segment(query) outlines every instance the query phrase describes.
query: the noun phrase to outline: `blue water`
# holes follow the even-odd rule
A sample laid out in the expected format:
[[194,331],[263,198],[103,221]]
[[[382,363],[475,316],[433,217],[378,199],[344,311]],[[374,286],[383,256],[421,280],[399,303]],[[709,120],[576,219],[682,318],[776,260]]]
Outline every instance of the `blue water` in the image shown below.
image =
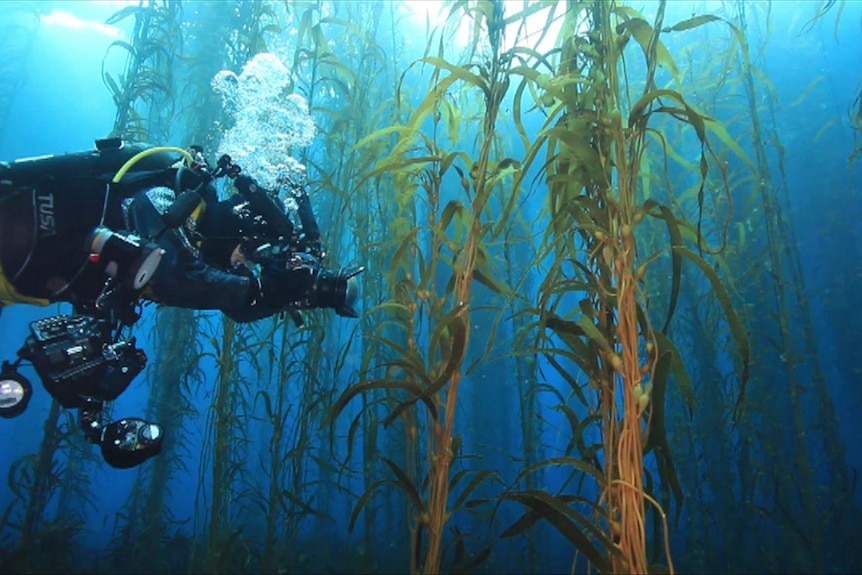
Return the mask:
[[[698,484],[706,504],[739,497],[741,472],[735,457],[718,463],[734,484],[722,485],[698,464],[724,442],[727,421],[716,421],[715,437],[697,436],[690,451],[683,451],[689,420],[675,395],[670,435],[687,498],[681,524],[671,526],[670,541],[678,572],[860,572],[862,564],[858,546],[862,499],[855,487],[862,460],[858,421],[862,413],[860,329],[862,266],[862,169],[849,161],[855,145],[847,111],[862,89],[862,2],[846,1],[805,32],[803,28],[822,2],[772,2],[771,34],[765,39],[763,2],[756,11],[762,19],[746,33],[754,62],[776,88],[776,116],[760,119],[784,144],[784,179],[773,170],[774,184],[784,186],[783,214],[794,233],[821,366],[837,421],[836,431],[854,488],[841,523],[823,525],[820,558],[796,551],[804,545],[792,535],[803,514],[794,501],[783,508],[772,499],[772,489],[786,489],[797,480],[792,443],[784,436],[769,442],[773,422],[754,420],[745,437],[729,431],[726,445],[734,455],[746,446],[759,452],[754,459],[765,477],[751,505],[763,510],[757,523],[734,523],[735,511],[707,505],[714,517],[704,520],[691,505]],[[112,130],[116,108],[100,77],[103,69],[118,77],[126,63],[123,52],[107,50],[114,40],[128,39],[130,19],[113,26],[102,25],[124,2],[37,2],[43,18],[37,26],[25,18],[32,42],[12,68],[23,80],[0,132],[0,160],[84,150]],[[347,430],[360,408],[357,399],[340,416],[331,439],[322,408],[313,443],[316,456],[331,456],[335,470],[309,463],[306,494],[321,514],[301,521],[297,539],[278,540],[286,559],[277,572],[407,571],[410,547],[404,493],[393,488],[376,497],[375,547],[366,549],[362,515],[353,534],[346,527],[364,486],[361,469],[363,438],[357,439],[350,468],[339,467],[347,454]],[[464,436],[465,453],[481,455],[481,461],[461,460],[457,469],[490,469],[496,474],[476,495],[494,498],[523,470],[522,420],[512,368],[499,361],[465,379],[455,432]],[[211,357],[199,364],[205,379],[187,397],[196,411],[178,431],[186,440],[182,471],[173,473],[167,503],[176,522],[164,538],[180,533],[203,546],[212,478],[211,461],[199,457],[211,448],[206,430],[218,373]],[[494,545],[489,558],[479,571],[563,573],[572,569],[574,553],[566,539],[546,523],[535,527],[532,557],[525,535],[501,540],[498,535],[522,516],[523,508],[508,504],[483,510],[475,519],[459,518],[470,554]],[[107,560],[108,549],[115,549],[137,471],[114,470],[96,459],[86,463],[89,500],[81,504],[86,524],[71,545],[81,552],[56,570],[147,572],[147,566]],[[52,400],[31,370],[35,392],[27,412],[14,420],[0,420],[0,477],[5,478],[16,461],[38,452]],[[772,327],[751,325],[751,342],[757,358],[748,394],[757,401],[778,396],[777,420],[789,425],[789,410],[783,402],[786,373],[766,336],[776,338]],[[275,391],[271,380],[250,385],[251,410],[243,411],[238,425],[245,426],[252,441],[244,447],[246,466],[240,474],[247,482],[265,484],[265,458],[272,432],[259,420],[265,412],[259,390]],[[355,381],[361,360],[354,348],[344,357],[343,380],[326,381],[327,371],[340,357],[356,324],[330,313],[320,316],[335,327],[325,343],[320,385],[342,390]],[[0,314],[0,358],[13,359],[33,320],[69,311],[65,304],[42,308],[13,304]],[[559,457],[568,442],[568,422],[549,394],[540,398],[541,431],[534,440],[538,457]],[[815,497],[827,502],[830,470],[823,457],[816,414],[806,406]],[[0,570],[19,542],[16,527],[25,504],[6,488],[0,490],[0,514],[12,505],[12,522],[0,525]],[[152,364],[114,404],[114,417],[143,415],[152,384]],[[259,508],[245,501],[231,510],[232,525],[243,527],[241,538],[259,552],[264,524]],[[722,13],[718,2],[669,2],[665,25],[702,13]],[[426,46],[422,16],[406,20],[397,32],[411,40],[407,63]],[[153,358],[155,310],[151,305],[135,328],[144,350]],[[768,290],[741,284],[739,293],[765,317],[773,301]],[[531,220],[541,213],[547,188],[540,184],[525,193],[524,216]],[[398,423],[387,430],[379,427],[379,444],[403,457],[402,429]],[[563,471],[551,470],[540,476],[539,489],[574,488]],[[733,222],[753,220],[750,236],[758,236],[760,218],[745,201],[736,202]],[[721,401],[693,371],[699,413],[706,413],[702,402]],[[673,55],[702,32],[664,36]],[[542,361],[543,379],[566,395],[567,385]],[[411,97],[420,101],[428,79],[416,70]],[[810,391],[813,368],[804,361],[799,370],[801,385]],[[480,349],[494,316],[478,315]],[[292,387],[286,391],[289,404],[300,406],[304,389]],[[220,327],[203,332],[199,344],[207,350]],[[52,520],[64,485],[60,485],[45,514]],[[177,563],[174,572],[187,567],[189,550],[181,546]],[[719,351],[720,369],[733,371],[731,354]],[[506,155],[516,158],[524,156],[516,137]],[[683,187],[697,184],[696,176],[675,174]],[[771,480],[773,469],[792,469],[791,477]],[[256,572],[252,561],[244,568],[235,563],[224,571]],[[596,498],[595,485],[583,484],[579,494]],[[793,323],[794,339],[803,350],[801,324]],[[644,15],[655,11],[654,2],[635,5]],[[219,326],[219,314],[209,311],[202,320]],[[533,116],[526,126],[537,133],[542,120]],[[333,206],[322,201],[319,214],[331,217]],[[327,145],[325,134],[312,147],[316,154]],[[351,238],[328,238],[331,244],[351,245]],[[696,147],[684,155],[690,162],[699,160]],[[381,463],[380,478],[393,479]],[[750,139],[738,138],[750,155]],[[726,31],[717,27],[710,34],[723,37]],[[243,377],[257,377],[245,365]],[[686,527],[707,524],[701,532]],[[76,432],[71,412],[67,424]],[[709,57],[695,52],[693,61]],[[582,557],[575,570],[585,570]],[[588,441],[602,441],[596,433]]]

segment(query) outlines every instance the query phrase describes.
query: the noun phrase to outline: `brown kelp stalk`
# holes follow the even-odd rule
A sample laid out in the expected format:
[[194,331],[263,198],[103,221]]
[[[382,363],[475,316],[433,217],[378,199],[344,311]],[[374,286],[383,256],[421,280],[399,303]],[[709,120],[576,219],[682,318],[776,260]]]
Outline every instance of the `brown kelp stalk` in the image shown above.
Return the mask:
[[[115,530],[117,537],[113,543],[115,564],[130,565],[137,570],[168,568],[146,558],[165,557],[161,552],[167,539],[164,535],[176,526],[168,504],[171,480],[183,467],[176,455],[183,449],[182,422],[191,409],[187,398],[188,384],[198,376],[196,350],[196,319],[193,311],[167,308],[157,312],[153,334],[157,358],[147,370],[151,392],[148,397],[148,417],[168,430],[161,457],[138,469],[134,486]],[[126,74],[118,85],[104,69],[103,78],[118,108],[112,134],[141,141],[168,143],[167,139],[174,128],[174,111],[178,100],[173,79],[173,71],[179,59],[183,44],[182,13],[179,2],[165,2],[128,7],[114,14],[108,21],[115,23],[132,16],[136,19],[131,43],[116,41],[109,49],[119,47],[127,52]]]
[[[542,289],[542,327],[550,328],[570,349],[568,356],[590,380],[599,404],[592,408],[576,379],[552,357],[558,351],[549,345],[548,358],[586,406],[601,415],[602,461],[578,448],[585,460],[568,462],[596,477],[602,494],[595,512],[608,536],[598,535],[579,513],[567,505],[568,494],[551,497],[539,491],[507,494],[551,519],[587,559],[603,571],[645,573],[650,565],[646,545],[647,502],[656,507],[659,523],[667,533],[666,517],[645,483],[644,456],[655,455],[666,507],[672,492],[679,506],[683,497],[668,445],[664,402],[671,369],[684,393],[690,398],[690,382],[678,351],[667,335],[678,297],[683,257],[696,264],[710,282],[739,347],[743,387],[747,377],[749,351],[747,335],[716,272],[701,254],[718,254],[702,236],[701,223],[709,158],[716,156],[706,134],[712,130],[735,153],[741,153],[721,125],[694,109],[678,91],[655,86],[659,64],[676,77],[676,67],[659,33],[688,30],[718,19],[710,16],[696,17],[662,29],[665,3],[660,1],[653,24],[633,9],[614,2],[569,3],[561,44],[558,72],[550,79],[535,73],[529,75],[545,93],[541,100],[551,109],[544,131],[528,156],[531,164],[537,146],[548,146],[551,223],[544,245],[558,256]],[[667,139],[652,123],[661,115],[691,126],[701,146],[697,225],[689,224],[677,208],[640,195],[640,172],[649,135],[667,156]],[[671,256],[670,298],[663,329],[653,330],[648,311],[645,282],[647,266],[666,250]],[[646,257],[639,252],[650,239],[639,225],[647,215],[665,221],[671,246]],[[623,54],[628,43],[646,62],[643,81],[636,84],[627,76],[633,67]],[[578,291],[587,294],[563,319],[553,311]],[[573,280],[559,270],[565,261],[573,261]],[[696,242],[698,253],[684,246],[684,238]],[[640,94],[633,103],[629,99],[637,84]],[[665,538],[665,554],[670,564],[669,546]]]
[[[391,98],[383,98],[375,109],[368,106],[387,92],[394,93],[396,80],[386,65],[391,57],[376,43],[385,7],[395,19],[396,3],[331,3],[331,16],[321,21],[320,6],[315,4],[298,16],[301,24],[298,34],[308,46],[297,45],[295,60],[303,63],[304,81],[298,88],[307,94],[318,125],[328,144],[320,154],[302,153],[302,160],[309,166],[310,188],[332,262],[344,262],[343,252],[359,262],[371,262],[381,242],[386,240],[384,223],[390,220],[378,212],[377,207],[389,203],[382,198],[390,192],[390,186],[359,185],[365,172],[387,152],[382,145],[353,150],[353,145],[367,134],[381,127],[394,108]],[[379,406],[383,393],[378,391],[363,395],[363,406],[351,426],[351,433],[355,433],[360,422],[363,441],[361,470],[366,490],[376,483],[384,456],[378,445]],[[344,357],[361,356],[360,377],[367,379],[373,362],[380,361],[385,349],[371,338],[354,339],[351,334],[342,352],[331,354],[341,358],[332,366],[336,369],[327,380],[337,382],[344,379]],[[376,505],[367,505],[364,518],[364,544],[358,553],[366,563],[364,569],[374,569],[377,559],[373,550],[379,546]],[[364,301],[382,301],[386,295],[384,278],[376,273],[362,276]],[[327,321],[317,328],[325,329],[330,342],[344,341],[341,323]],[[306,359],[309,366],[321,363],[322,346],[315,346]],[[332,51],[333,42],[340,48]]]
[[465,244],[453,263],[454,283],[450,330],[453,336],[452,362],[448,365],[451,373],[445,396],[443,422],[434,422],[429,433],[428,448],[430,483],[428,510],[428,548],[422,570],[427,575],[441,572],[444,529],[449,519],[448,509],[450,472],[455,453],[453,447],[454,427],[459,388],[463,378],[463,362],[469,347],[471,326],[470,304],[473,292],[474,272],[477,268],[480,245],[486,232],[483,226],[483,217],[493,190],[490,161],[500,106],[509,86],[507,62],[502,59],[503,5],[499,2],[492,2],[475,10],[476,26],[481,26],[483,20],[490,37],[491,51],[487,70],[483,75],[481,85],[485,96],[481,143],[477,162],[472,166],[470,172],[475,175],[473,182],[474,193],[469,204],[468,229]]
[[[826,379],[820,365],[820,356],[814,328],[792,219],[785,216],[783,207],[790,205],[784,170],[784,152],[777,135],[764,138],[758,95],[750,62],[746,58],[742,63],[742,80],[751,119],[753,144],[759,181],[755,186],[763,211],[763,225],[766,235],[770,273],[764,274],[766,282],[771,284],[775,310],[760,325],[777,320],[782,352],[782,369],[786,369],[786,388],[792,412],[793,428],[789,430],[794,446],[794,459],[791,473],[798,477],[790,481],[780,481],[782,492],[795,492],[802,515],[796,522],[805,533],[803,540],[811,562],[807,567],[813,569],[824,552],[822,547],[827,523],[821,519],[827,513],[832,516],[830,523],[838,524],[852,498],[849,475],[837,429],[838,423]],[[816,428],[822,435],[822,449],[829,466],[829,499],[814,495],[817,491],[810,449],[811,424],[806,420],[805,411],[815,409]],[[769,141],[776,144],[779,161],[779,185],[775,185],[767,155]],[[806,399],[800,371],[806,363],[813,389],[814,401]],[[747,26],[746,5],[739,0],[735,5],[738,27],[745,32]],[[805,338],[797,338],[793,328],[802,329]]]
[[[648,573],[643,475],[643,450],[644,405],[642,401],[644,376],[654,370],[654,358],[648,358],[643,365],[640,353],[642,336],[638,320],[638,281],[636,264],[637,248],[634,232],[637,198],[638,169],[645,146],[645,130],[636,130],[629,138],[624,131],[619,110],[623,109],[622,90],[616,61],[601,67],[607,75],[607,107],[599,112],[607,114],[610,156],[605,158],[617,171],[617,203],[609,205],[610,236],[603,242],[609,256],[612,276],[611,285],[616,287],[617,337],[621,353],[609,352],[605,358],[609,379],[604,382],[601,401],[603,417],[606,480],[605,491],[606,504],[610,512],[611,533],[623,556],[611,555],[614,573]],[[593,5],[596,30],[601,38],[600,53],[612,51],[610,4],[598,2]],[[661,2],[656,13],[656,38],[662,22],[665,3]],[[654,62],[646,82],[647,90],[653,87]],[[620,406],[617,395],[621,395],[622,413],[616,412]]]
[[60,482],[58,463],[55,458],[59,451],[62,443],[62,434],[59,423],[61,409],[57,400],[52,400],[48,417],[43,426],[45,433],[38,452],[35,456],[29,456],[19,461],[21,465],[14,465],[9,478],[17,484],[10,486],[14,493],[18,493],[21,480],[27,492],[24,517],[20,525],[21,537],[20,547],[25,553],[34,553],[33,558],[38,557],[38,551],[33,547],[37,545],[42,530],[46,523],[48,506]]
[[[407,472],[387,457],[383,459],[397,479],[375,483],[362,497],[354,512],[354,518],[380,486],[393,482],[407,494],[412,518],[408,518],[412,536],[411,571],[437,574],[442,568],[446,530],[452,513],[459,510],[473,490],[491,474],[485,470],[465,470],[457,475],[460,480],[467,472],[476,474],[450,509],[449,499],[456,482],[451,473],[461,438],[455,435],[456,414],[469,340],[474,279],[489,283],[483,241],[490,229],[487,213],[492,192],[502,179],[497,163],[491,160],[501,103],[508,88],[508,67],[512,61],[502,56],[503,4],[498,2],[453,3],[448,22],[470,18],[477,36],[488,34],[488,54],[481,64],[457,66],[445,61],[443,40],[436,55],[420,61],[431,66],[431,86],[404,126],[387,127],[364,138],[355,149],[373,146],[397,132],[402,134],[394,149],[364,180],[392,172],[398,193],[392,203],[400,213],[388,226],[393,252],[380,266],[386,271],[393,294],[390,299],[370,312],[387,318],[372,337],[390,349],[395,358],[383,364],[388,367],[384,379],[361,382],[347,389],[332,409],[337,416],[354,396],[377,390],[387,390],[394,409],[383,425],[401,419],[404,423],[407,447]],[[449,138],[457,142],[457,115],[448,92],[461,81],[481,104],[481,127],[474,155],[441,149],[439,143],[446,125],[443,116],[451,118]],[[450,173],[462,183],[467,202],[453,199],[440,211],[443,180]],[[402,333],[403,341],[387,337],[395,325]],[[427,224],[415,227],[422,212],[427,213]],[[424,463],[419,447],[424,435],[426,443]],[[424,124],[433,117],[433,125],[427,137]],[[398,97],[409,89],[402,78]]]
[[[117,49],[125,51],[128,55],[124,72],[116,79],[105,70],[103,59],[102,79],[112,95],[116,108],[115,122],[111,135],[143,143],[150,132],[150,120],[156,117],[163,128],[170,125],[170,112],[165,115],[165,110],[172,110],[173,99],[171,95],[172,87],[170,62],[176,57],[176,52],[180,47],[177,41],[177,27],[180,11],[180,2],[173,0],[162,0],[161,2],[141,3],[137,6],[129,6],[112,15],[105,23],[115,24],[131,16],[135,17],[131,41],[118,40],[109,45],[108,52]],[[145,118],[136,107],[141,102],[154,103],[160,101],[165,105],[156,113],[151,105]]]
[[236,323],[225,316],[220,322],[223,329],[221,336],[221,345],[216,351],[218,369],[212,411],[208,426],[213,441],[211,477],[212,489],[207,532],[207,551],[204,561],[205,569],[212,574],[222,572],[228,534],[231,529],[231,507],[233,483],[239,470],[232,460],[237,456],[233,443],[234,386],[238,377],[238,348],[240,344],[236,336]]

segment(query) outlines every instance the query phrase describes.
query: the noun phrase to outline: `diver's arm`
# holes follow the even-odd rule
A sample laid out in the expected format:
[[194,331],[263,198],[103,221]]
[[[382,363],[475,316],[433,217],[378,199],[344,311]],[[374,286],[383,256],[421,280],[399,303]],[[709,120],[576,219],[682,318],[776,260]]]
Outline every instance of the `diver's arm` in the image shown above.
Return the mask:
[[[237,322],[249,322],[273,315],[281,310],[266,305],[260,298],[256,279],[220,270],[205,264],[184,251],[178,251],[174,247],[171,251],[167,249],[160,265],[148,286],[155,301],[166,305],[194,309],[218,309]],[[165,248],[165,241],[158,242]]]
[[140,236],[152,238],[165,252],[145,291],[145,297],[164,305],[194,309],[217,309],[239,322],[251,322],[281,311],[260,300],[257,282],[254,278],[224,271],[205,264],[191,251],[177,229],[166,229],[162,217],[143,192],[129,205],[127,216],[130,225]]

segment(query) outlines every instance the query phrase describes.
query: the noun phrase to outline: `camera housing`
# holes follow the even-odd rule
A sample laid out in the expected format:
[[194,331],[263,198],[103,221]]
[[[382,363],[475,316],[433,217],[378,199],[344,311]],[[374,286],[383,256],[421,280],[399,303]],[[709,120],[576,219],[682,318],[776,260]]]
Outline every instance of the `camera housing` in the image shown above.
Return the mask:
[[83,397],[94,396],[109,401],[119,396],[146,365],[147,357],[135,344],[135,338],[112,343],[109,332],[103,321],[85,315],[59,315],[30,323],[31,333],[18,355],[32,362],[46,389],[66,408],[81,407]]

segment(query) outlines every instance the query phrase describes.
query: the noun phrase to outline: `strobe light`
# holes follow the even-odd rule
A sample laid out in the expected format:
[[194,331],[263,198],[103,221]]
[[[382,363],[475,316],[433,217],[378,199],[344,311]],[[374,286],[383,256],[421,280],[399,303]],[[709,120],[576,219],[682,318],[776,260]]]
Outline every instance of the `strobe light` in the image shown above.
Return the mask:
[[86,247],[93,255],[91,259],[100,265],[107,274],[118,280],[125,286],[134,290],[140,290],[150,281],[158,266],[164,252],[156,245],[145,241],[134,235],[123,232],[116,232],[104,227],[97,227],[92,233],[88,239]]
[[12,418],[17,416],[24,412],[32,395],[32,386],[29,381],[18,373],[14,366],[5,361],[0,372],[0,417],[7,418]]

